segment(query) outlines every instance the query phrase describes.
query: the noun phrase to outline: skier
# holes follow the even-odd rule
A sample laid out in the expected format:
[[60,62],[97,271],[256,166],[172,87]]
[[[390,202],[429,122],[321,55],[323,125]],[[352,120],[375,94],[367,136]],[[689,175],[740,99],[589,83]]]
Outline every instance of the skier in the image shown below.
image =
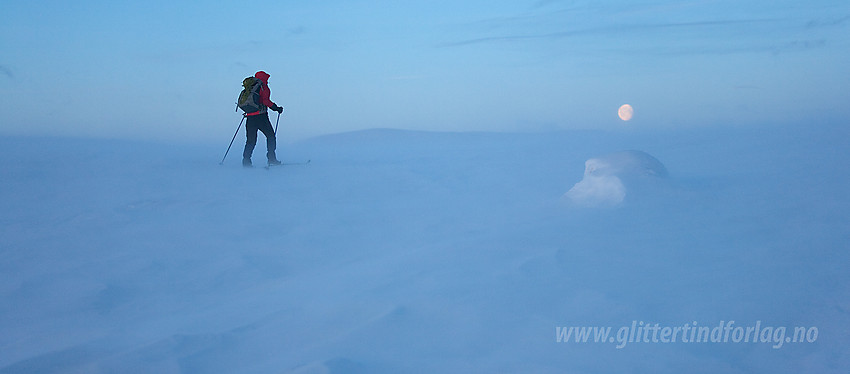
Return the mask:
[[270,90],[268,87],[268,80],[270,75],[263,71],[259,71],[255,73],[254,77],[261,81],[262,85],[260,89],[260,100],[262,104],[259,111],[247,113],[246,132],[247,141],[243,153],[243,160],[242,162],[244,167],[253,167],[251,159],[257,140],[257,130],[261,131],[265,135],[267,142],[267,157],[269,165],[278,165],[282,163],[276,157],[276,135],[271,125],[269,118],[267,108],[282,114],[283,108],[279,106],[270,100]]

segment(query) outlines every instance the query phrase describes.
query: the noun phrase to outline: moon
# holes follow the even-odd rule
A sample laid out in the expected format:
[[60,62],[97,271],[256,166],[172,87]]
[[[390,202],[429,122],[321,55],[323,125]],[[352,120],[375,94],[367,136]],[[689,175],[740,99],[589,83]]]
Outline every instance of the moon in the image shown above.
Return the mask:
[[620,119],[624,121],[628,121],[632,118],[634,111],[632,107],[628,104],[623,104],[618,110],[618,115]]

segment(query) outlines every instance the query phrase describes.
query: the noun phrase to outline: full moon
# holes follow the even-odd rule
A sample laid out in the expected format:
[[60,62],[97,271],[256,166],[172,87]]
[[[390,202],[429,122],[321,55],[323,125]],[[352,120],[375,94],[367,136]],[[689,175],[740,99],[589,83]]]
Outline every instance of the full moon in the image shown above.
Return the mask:
[[624,121],[628,121],[632,118],[634,111],[632,107],[628,104],[624,104],[619,108],[618,113],[620,119]]

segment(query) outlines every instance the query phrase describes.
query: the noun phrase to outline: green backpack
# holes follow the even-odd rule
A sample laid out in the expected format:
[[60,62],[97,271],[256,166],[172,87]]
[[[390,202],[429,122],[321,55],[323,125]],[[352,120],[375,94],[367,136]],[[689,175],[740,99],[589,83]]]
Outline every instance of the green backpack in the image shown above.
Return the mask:
[[260,90],[262,86],[262,82],[254,77],[248,77],[243,80],[243,89],[238,97],[237,106],[247,114],[259,111],[264,108],[260,98]]

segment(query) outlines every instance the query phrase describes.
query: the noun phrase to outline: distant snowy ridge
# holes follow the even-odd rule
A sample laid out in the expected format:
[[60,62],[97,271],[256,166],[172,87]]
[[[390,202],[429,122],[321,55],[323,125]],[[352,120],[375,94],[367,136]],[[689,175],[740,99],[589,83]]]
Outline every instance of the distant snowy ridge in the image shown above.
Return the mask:
[[652,178],[666,178],[668,174],[666,167],[654,157],[642,151],[631,150],[613,153],[598,157],[589,159],[585,163],[585,172],[582,180],[574,185],[563,197],[569,201],[579,205],[588,206],[614,206],[624,202],[627,192],[627,184],[634,183],[640,183],[641,179]]

